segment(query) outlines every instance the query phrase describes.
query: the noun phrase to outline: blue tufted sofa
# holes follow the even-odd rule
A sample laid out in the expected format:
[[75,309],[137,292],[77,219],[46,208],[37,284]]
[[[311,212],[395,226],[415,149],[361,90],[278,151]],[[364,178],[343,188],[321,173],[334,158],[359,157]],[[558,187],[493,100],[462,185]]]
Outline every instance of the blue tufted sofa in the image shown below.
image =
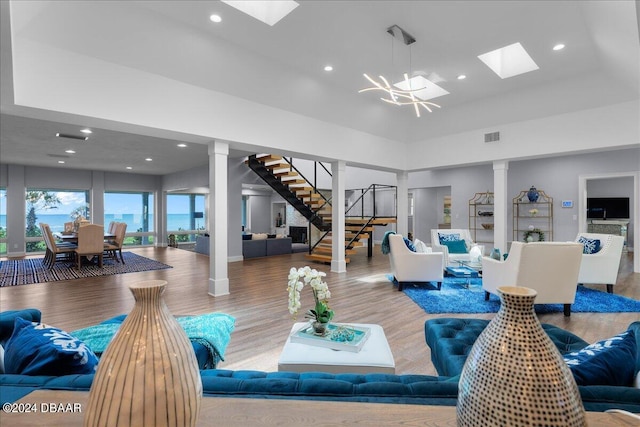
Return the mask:
[[[320,400],[336,400],[360,402],[406,403],[455,406],[457,398],[457,382],[441,377],[421,375],[349,374],[273,372],[249,371],[236,371],[217,369],[202,369],[201,374],[204,395],[209,396]],[[94,374],[51,376],[35,376],[11,374],[0,374],[0,399],[2,403],[13,402],[38,389],[89,391]],[[0,344],[4,345],[11,335],[15,318],[20,317],[37,322],[41,320],[40,311],[33,309],[0,313]],[[194,344],[194,349],[197,354],[199,350]]]
[[[425,321],[425,339],[431,350],[431,360],[438,374],[452,379],[459,378],[468,355],[473,345],[480,334],[488,324],[490,320],[476,319],[450,318],[438,318]],[[602,411],[610,409],[622,409],[640,414],[640,389],[618,386],[591,385],[578,387],[586,410],[594,411]],[[541,324],[544,330],[558,349],[563,354],[578,351],[590,344],[568,331],[549,324]],[[628,327],[635,332],[637,349],[635,364],[636,376],[640,370],[640,322],[634,322]]]
[[[369,374],[334,374],[318,372],[301,373],[283,372],[237,371],[218,369],[201,370],[203,389],[205,396],[282,399],[329,400],[365,402],[440,405],[455,406],[458,392],[458,379],[456,375],[447,376]],[[33,376],[9,374],[0,374],[0,402],[13,402],[38,389],[89,391],[94,375]],[[617,408],[640,412],[640,390],[633,389],[628,393],[617,391],[614,395],[604,388],[580,387],[586,410],[601,411],[612,408]],[[4,342],[11,333],[5,313],[0,313],[0,342]],[[40,321],[40,312],[28,310],[24,315],[31,321]],[[16,312],[10,312],[14,319]]]

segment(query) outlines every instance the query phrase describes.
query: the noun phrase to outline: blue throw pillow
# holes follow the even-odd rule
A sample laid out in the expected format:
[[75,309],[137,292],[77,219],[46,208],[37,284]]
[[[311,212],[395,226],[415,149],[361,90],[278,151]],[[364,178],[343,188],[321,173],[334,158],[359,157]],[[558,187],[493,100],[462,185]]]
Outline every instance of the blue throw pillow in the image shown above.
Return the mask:
[[403,238],[403,239],[408,249],[413,252],[416,252],[416,249],[414,244],[408,238],[404,237]]
[[621,386],[631,386],[635,374],[636,348],[635,336],[632,329],[611,338],[592,344],[579,351],[566,354],[563,357],[571,370],[578,385],[598,385]]
[[581,243],[584,245],[583,252],[585,254],[594,254],[598,252],[599,252],[601,243],[600,240],[596,239],[591,239],[581,236],[579,239],[579,243]]
[[458,254],[467,253],[467,250],[466,245],[464,240],[455,240],[451,241],[443,241],[442,244],[447,246],[450,254]]
[[442,243],[449,241],[456,241],[461,240],[460,238],[460,234],[458,233],[452,233],[444,234],[438,233],[439,240],[441,245]]
[[62,330],[40,323],[31,322],[17,317],[14,326],[14,331],[5,348],[5,372],[9,374],[38,375],[47,375],[58,376],[72,374],[90,374],[95,372],[98,362],[97,356],[83,343]]

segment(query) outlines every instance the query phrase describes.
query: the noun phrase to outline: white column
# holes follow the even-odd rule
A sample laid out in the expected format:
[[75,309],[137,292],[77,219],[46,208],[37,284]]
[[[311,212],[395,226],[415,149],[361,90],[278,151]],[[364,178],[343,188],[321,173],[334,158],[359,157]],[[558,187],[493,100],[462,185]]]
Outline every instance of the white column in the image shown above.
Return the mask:
[[408,172],[404,171],[396,173],[397,196],[397,217],[396,232],[406,238],[408,231]]
[[90,209],[91,223],[96,224],[103,224],[105,227],[109,225],[104,223],[104,202],[105,184],[104,172],[100,171],[91,171],[92,181],[90,195]]
[[154,227],[156,234],[154,247],[167,247],[168,245],[167,220],[166,222],[167,214],[167,193],[161,187],[156,197],[155,203],[154,222]]
[[210,191],[208,200],[209,206],[208,228],[210,232],[210,263],[209,294],[213,296],[229,295],[228,262],[228,249],[227,245],[228,239],[227,196],[228,176],[228,143],[215,141],[209,143],[208,151],[209,155],[209,187]]
[[507,193],[508,167],[508,161],[493,161],[494,179],[494,247],[500,249],[501,253],[508,253],[508,224],[507,211],[509,198]]
[[332,172],[332,251],[331,271],[340,273],[346,271],[345,252],[345,190],[346,186],[345,181],[346,162],[342,161],[331,162]]
[[26,212],[25,195],[26,187],[25,166],[8,164],[7,169],[7,182],[6,186],[7,208],[7,236],[7,256],[12,257],[24,256],[26,252],[25,232],[26,226]]

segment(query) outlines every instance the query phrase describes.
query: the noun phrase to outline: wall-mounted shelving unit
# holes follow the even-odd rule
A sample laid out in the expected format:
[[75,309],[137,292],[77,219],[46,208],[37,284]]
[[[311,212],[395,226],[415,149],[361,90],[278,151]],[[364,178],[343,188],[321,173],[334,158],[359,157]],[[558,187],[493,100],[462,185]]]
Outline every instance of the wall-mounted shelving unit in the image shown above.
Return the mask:
[[535,202],[529,200],[528,196],[529,190],[522,190],[517,197],[513,197],[513,241],[553,241],[553,198],[549,196],[542,190],[537,190],[538,197]]
[[480,244],[485,243],[493,244],[494,212],[494,192],[481,192],[475,194],[473,198],[469,200],[469,230],[473,241]]

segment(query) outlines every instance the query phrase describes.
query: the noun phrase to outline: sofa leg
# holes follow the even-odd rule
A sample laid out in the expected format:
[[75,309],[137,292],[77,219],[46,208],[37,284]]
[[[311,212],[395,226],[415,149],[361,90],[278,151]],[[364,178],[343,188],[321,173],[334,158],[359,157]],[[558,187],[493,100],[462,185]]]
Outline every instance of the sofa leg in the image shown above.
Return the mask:
[[613,294],[613,284],[609,284],[605,285],[607,286],[607,292],[611,294]]
[[485,291],[485,293],[484,297],[485,301],[488,301],[490,297],[490,293],[487,291]]
[[571,313],[571,304],[564,304],[564,316],[566,317],[570,317]]
[[403,284],[402,282],[398,282],[398,291],[402,291],[403,289]]
[[440,290],[441,290],[442,282],[437,282],[437,289]]

